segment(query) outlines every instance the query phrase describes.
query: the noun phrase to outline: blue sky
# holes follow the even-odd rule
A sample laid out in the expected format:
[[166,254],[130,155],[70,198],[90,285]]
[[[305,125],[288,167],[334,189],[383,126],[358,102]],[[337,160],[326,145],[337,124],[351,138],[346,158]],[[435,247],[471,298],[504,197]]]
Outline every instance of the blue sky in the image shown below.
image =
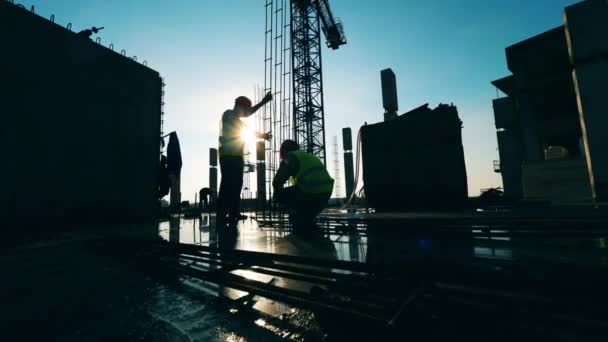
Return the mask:
[[[379,70],[390,67],[397,73],[400,113],[423,104],[455,103],[465,126],[463,133],[470,194],[477,194],[481,188],[501,185],[500,177],[492,172],[492,161],[498,157],[491,100],[496,97],[496,91],[489,82],[508,74],[504,51],[505,47],[562,24],[563,7],[579,1],[565,0],[330,0],[333,11],[344,23],[349,44],[337,51],[323,50],[327,142],[346,125],[356,131],[365,122],[371,123],[383,120]],[[182,198],[193,201],[195,191],[208,184],[208,148],[217,144],[218,123],[221,113],[232,105],[234,98],[239,95],[253,96],[254,83],[263,83],[264,37],[264,0],[178,0],[173,2],[156,0],[26,0],[19,2],[28,7],[34,5],[37,13],[48,18],[52,13],[60,24],[72,23],[74,31],[93,26],[106,26],[100,35],[103,45],[114,44],[116,50],[125,49],[130,57],[135,55],[160,73],[166,80],[166,104],[165,131],[177,130],[183,150]]]

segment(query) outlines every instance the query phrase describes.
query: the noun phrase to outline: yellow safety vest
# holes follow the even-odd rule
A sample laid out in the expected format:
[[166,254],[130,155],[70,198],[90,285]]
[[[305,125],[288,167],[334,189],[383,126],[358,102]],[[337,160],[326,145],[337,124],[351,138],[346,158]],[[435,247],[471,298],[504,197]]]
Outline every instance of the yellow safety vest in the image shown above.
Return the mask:
[[[227,110],[222,117],[219,139],[219,147],[218,151],[220,156],[229,156],[242,157],[244,154],[244,147],[245,143],[241,136],[241,129],[243,124],[238,116],[234,112],[230,114]],[[233,115],[233,118],[227,117]]]
[[295,177],[290,180],[294,186],[297,186],[302,192],[312,194],[324,194],[333,192],[334,180],[331,178],[321,160],[316,156],[307,153],[301,150],[297,150],[289,153],[297,158],[299,165],[299,169]]

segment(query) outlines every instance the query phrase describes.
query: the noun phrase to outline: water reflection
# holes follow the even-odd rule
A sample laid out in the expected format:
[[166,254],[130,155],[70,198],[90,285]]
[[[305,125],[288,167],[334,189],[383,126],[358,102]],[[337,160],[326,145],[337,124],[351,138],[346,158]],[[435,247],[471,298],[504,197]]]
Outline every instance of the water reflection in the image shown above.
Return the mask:
[[[359,235],[354,227],[350,230],[326,232],[316,239],[297,238],[291,234],[290,230],[280,227],[262,227],[253,219],[244,220],[239,223],[237,232],[219,231],[215,229],[215,215],[204,214],[199,218],[188,219],[177,216],[159,224],[159,236],[167,241],[206,246],[262,252],[297,255],[312,257],[335,258],[342,260],[365,262],[367,247],[367,237]],[[255,214],[247,214],[252,218]]]
[[199,245],[209,245],[209,233],[212,222],[211,218],[207,213],[198,218],[191,218],[187,219],[179,216],[173,216],[167,221],[159,222],[158,232],[160,237],[170,242]]
[[[572,259],[593,263],[606,263],[608,244],[607,239],[591,238],[578,238],[520,237],[514,239],[507,237],[509,231],[491,230],[487,227],[471,227],[468,234],[464,231],[456,234],[440,227],[417,227],[411,223],[407,224],[387,221],[372,220],[367,223],[341,223],[337,221],[319,226],[323,239],[313,243],[304,243],[293,238],[289,229],[282,227],[259,226],[256,220],[251,218],[239,223],[238,232],[228,233],[215,231],[215,215],[204,214],[200,217],[192,219],[177,217],[159,224],[159,236],[168,241],[207,246],[212,246],[259,252],[300,255],[321,258],[336,258],[340,260],[377,263],[381,262],[407,260],[430,257],[464,261],[476,258],[510,260],[517,258],[536,257],[559,260]],[[331,245],[335,252],[327,252],[327,245]],[[436,233],[439,228],[443,229],[443,233]],[[255,214],[249,213],[248,216],[254,218]]]
[[[237,231],[216,230],[214,216],[204,215],[195,219],[186,219],[175,217],[159,226],[159,235],[169,241],[217,247],[221,251],[233,249],[320,258],[331,260],[359,261],[375,264],[424,261],[445,261],[444,266],[452,262],[491,265],[507,265],[511,260],[542,256],[547,259],[564,260],[570,257],[600,264],[608,264],[606,239],[568,239],[529,237],[508,238],[508,231],[493,230],[486,227],[472,227],[451,232],[445,227],[417,226],[411,223],[372,220],[364,223],[341,222],[337,220],[323,223],[318,229],[322,233],[315,239],[305,239],[291,234],[289,230],[281,227],[261,227],[253,218],[240,222]],[[233,299],[229,313],[236,315],[251,310],[278,317],[294,310],[288,305],[220,285],[203,283],[196,286],[218,297]],[[256,267],[247,268],[227,270],[232,274],[284,288],[310,293],[313,287],[321,285],[256,272]],[[268,328],[269,323],[260,318],[254,321],[257,326]],[[210,264],[204,270],[215,270],[221,266]],[[322,324],[321,315],[315,312],[318,322]],[[439,273],[450,269],[438,267]],[[331,324],[335,322],[332,315]]]

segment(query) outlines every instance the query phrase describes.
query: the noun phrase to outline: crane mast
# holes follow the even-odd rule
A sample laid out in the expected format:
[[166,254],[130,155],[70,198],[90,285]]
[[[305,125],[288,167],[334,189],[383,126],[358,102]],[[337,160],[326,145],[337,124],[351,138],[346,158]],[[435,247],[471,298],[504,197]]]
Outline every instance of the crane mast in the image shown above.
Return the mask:
[[291,0],[291,37],[293,100],[293,129],[294,139],[301,145],[302,149],[321,158],[326,164],[325,132],[323,86],[321,46],[321,32],[325,34],[327,46],[333,49],[337,49],[346,42],[343,27],[340,21],[334,17],[327,0]]

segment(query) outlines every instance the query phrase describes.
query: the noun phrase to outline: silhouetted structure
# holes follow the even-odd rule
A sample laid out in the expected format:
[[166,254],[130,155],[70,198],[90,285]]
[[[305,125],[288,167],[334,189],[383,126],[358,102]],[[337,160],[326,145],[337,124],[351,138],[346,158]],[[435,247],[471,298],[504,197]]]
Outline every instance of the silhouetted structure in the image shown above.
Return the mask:
[[41,17],[6,1],[0,1],[0,40],[3,52],[0,56],[0,72],[4,86],[0,94],[2,128],[0,134],[0,142],[5,148],[3,157],[5,161],[0,169],[0,220],[21,224],[44,224],[82,220],[135,220],[153,218],[156,212],[160,142],[162,80],[158,73],[151,69]]
[[266,161],[265,159],[266,155],[265,146],[265,141],[257,141],[256,144],[256,162],[257,170],[256,174],[257,180],[257,196],[258,208],[262,210],[266,209],[266,177]]
[[553,29],[506,48],[508,66],[513,75],[491,82],[507,96],[493,101],[500,158],[500,162],[495,162],[495,170],[502,174],[505,196],[515,199],[519,198],[548,200],[554,203],[582,203],[591,201],[593,193],[598,197],[608,189],[608,159],[606,155],[606,92],[606,62],[602,58],[608,51],[608,46],[601,32],[607,33],[608,5],[604,2],[591,0],[566,8],[565,25]]
[[181,178],[182,160],[180,143],[176,132],[169,133],[169,141],[167,147],[167,169],[171,185],[170,204],[174,209],[179,208],[181,201]]
[[215,204],[217,198],[218,190],[218,168],[217,170],[218,162],[218,150],[215,148],[210,148],[209,153],[210,159],[209,164],[210,162],[209,171],[209,187],[211,191],[210,201],[212,205],[216,205]]
[[201,211],[204,210],[210,210],[211,208],[211,201],[213,193],[211,189],[209,188],[202,188],[199,192],[199,208]]
[[104,27],[96,28],[98,27],[93,27],[90,29],[86,29],[79,32],[78,33],[79,36],[87,38],[91,38],[94,32],[95,34],[104,29]]
[[385,110],[384,117],[385,121],[391,120],[397,118],[398,114],[398,100],[396,80],[396,76],[392,69],[389,68],[381,71],[381,82],[382,90],[383,106]]
[[342,24],[333,14],[330,8],[328,0],[311,1],[307,0],[292,0],[291,5],[291,38],[293,94],[294,138],[301,145],[303,150],[320,157],[326,165],[325,130],[323,88],[322,75],[321,42],[321,31],[325,34],[327,46],[334,50],[347,43]]
[[339,160],[339,150],[338,137],[337,135],[333,137],[333,160],[334,182],[334,193],[333,191],[334,196],[339,198],[342,197],[342,192],[341,190],[343,185],[341,183],[341,172]]
[[353,161],[352,144],[352,132],[351,128],[343,128],[342,131],[343,144],[344,158],[344,167],[346,196],[347,200],[351,195],[354,190],[354,165]]
[[456,106],[441,104],[436,108],[431,109],[424,105],[389,121],[361,127],[363,175],[367,200],[378,211],[403,211],[457,208],[463,206],[468,197],[466,169],[461,135],[462,125]]
[[[329,0],[312,1],[308,0],[265,0],[265,28],[264,87],[257,92],[264,94],[271,91],[275,99],[264,108],[257,122],[259,131],[273,133],[273,139],[264,144],[264,190],[256,193],[267,197],[258,199],[262,203],[270,203],[261,215],[270,216],[276,213],[278,208],[267,201],[273,197],[272,181],[279,166],[279,149],[283,141],[290,139],[297,141],[304,150],[321,158],[326,163],[326,150],[322,67],[322,49],[321,34],[325,36],[327,46],[334,50],[347,43],[343,28],[339,19],[334,16],[329,5]],[[258,163],[258,172],[261,172],[262,163]]]
[[161,159],[159,171],[158,184],[158,199],[162,199],[164,197],[169,194],[171,184],[170,182],[169,173],[167,167],[167,158],[165,155],[161,155]]

